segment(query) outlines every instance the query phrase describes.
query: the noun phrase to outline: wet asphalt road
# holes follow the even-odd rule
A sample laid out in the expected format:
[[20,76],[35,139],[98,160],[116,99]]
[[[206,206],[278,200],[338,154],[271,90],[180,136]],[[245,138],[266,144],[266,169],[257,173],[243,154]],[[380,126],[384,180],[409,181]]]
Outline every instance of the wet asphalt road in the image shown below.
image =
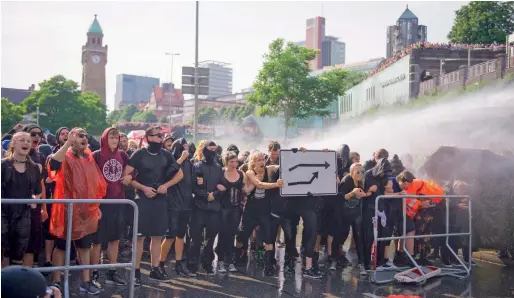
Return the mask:
[[[320,280],[310,280],[301,277],[301,264],[297,264],[295,274],[285,273],[281,270],[273,277],[265,277],[262,272],[262,267],[257,265],[255,260],[252,256],[246,267],[238,267],[241,273],[229,274],[220,274],[210,277],[200,273],[197,278],[179,278],[172,272],[172,282],[154,282],[148,280],[149,266],[147,262],[143,264],[141,269],[143,286],[135,289],[135,297],[161,298],[196,297],[255,297],[259,298],[276,297],[375,297],[386,297],[390,295],[415,295],[423,297],[514,297],[514,268],[508,268],[481,262],[473,268],[472,275],[466,279],[459,279],[447,276],[433,278],[424,285],[401,285],[393,283],[378,285],[371,283],[367,277],[361,277],[357,268],[349,267],[332,272],[323,269],[324,277]],[[119,287],[106,285],[103,292],[98,297],[128,297],[127,287]],[[71,297],[83,297],[88,295],[78,293],[79,281],[79,275],[75,273],[72,278],[71,291]],[[279,249],[278,261],[280,270],[283,264],[283,249]]]

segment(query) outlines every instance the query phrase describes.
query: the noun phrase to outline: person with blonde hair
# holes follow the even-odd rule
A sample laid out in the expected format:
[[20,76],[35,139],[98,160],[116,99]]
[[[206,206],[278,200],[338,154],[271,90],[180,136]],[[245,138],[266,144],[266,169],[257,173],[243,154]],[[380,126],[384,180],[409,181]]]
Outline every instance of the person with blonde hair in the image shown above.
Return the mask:
[[[21,199],[32,198],[39,199],[43,191],[41,181],[42,176],[41,171],[42,168],[32,161],[29,155],[32,142],[30,134],[25,132],[17,132],[13,136],[6,153],[6,157],[1,161],[1,194],[2,198],[11,199]],[[1,206],[1,217],[2,233],[1,237],[2,249],[2,260],[7,257],[11,263],[21,265],[23,261],[24,255],[28,247],[31,227],[31,211],[36,208],[35,204],[31,205],[15,204],[6,204]]]

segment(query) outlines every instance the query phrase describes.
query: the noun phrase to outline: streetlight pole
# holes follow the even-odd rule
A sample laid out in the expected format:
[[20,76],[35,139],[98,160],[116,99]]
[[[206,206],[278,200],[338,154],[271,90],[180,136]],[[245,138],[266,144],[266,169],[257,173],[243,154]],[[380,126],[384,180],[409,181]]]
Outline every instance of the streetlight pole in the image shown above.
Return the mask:
[[169,106],[169,132],[171,132],[172,122],[172,86],[174,91],[173,79],[174,61],[174,56],[178,56],[181,54],[179,53],[165,53],[165,55],[170,56],[171,56],[171,71],[170,82],[170,86],[169,93],[170,91]]
[[198,94],[199,90],[198,81],[198,63],[199,41],[199,1],[196,1],[196,26],[195,49],[195,58],[194,81],[194,123],[193,142],[196,143],[198,135]]

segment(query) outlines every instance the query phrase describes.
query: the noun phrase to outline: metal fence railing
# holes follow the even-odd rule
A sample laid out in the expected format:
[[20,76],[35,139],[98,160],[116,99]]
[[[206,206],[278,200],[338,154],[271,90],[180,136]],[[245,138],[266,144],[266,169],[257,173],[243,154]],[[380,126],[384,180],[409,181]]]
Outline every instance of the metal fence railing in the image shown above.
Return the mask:
[[132,258],[130,263],[103,264],[93,265],[84,265],[70,266],[71,238],[72,229],[70,224],[66,224],[66,245],[64,266],[46,267],[34,268],[41,272],[45,272],[64,271],[64,292],[63,294],[65,298],[70,297],[69,292],[69,271],[75,271],[89,269],[131,268],[129,284],[129,298],[134,298],[134,284],[136,264],[137,247],[138,208],[135,202],[127,199],[122,200],[118,199],[33,199],[2,199],[0,204],[66,204],[68,208],[67,213],[67,223],[72,223],[73,219],[73,208],[75,204],[126,204],[131,205],[134,209],[134,218],[132,236]]
[[[444,268],[450,272],[443,275],[461,278],[467,278],[470,274],[471,270],[472,240],[472,232],[471,200],[469,200],[469,206],[468,211],[469,219],[469,231],[467,232],[450,233],[449,215],[450,207],[450,200],[455,199],[461,199],[465,198],[469,199],[469,196],[455,195],[431,196],[409,195],[403,195],[391,196],[379,195],[375,201],[374,234],[374,246],[377,251],[377,245],[379,241],[383,241],[402,240],[402,245],[404,252],[407,252],[406,243],[406,239],[440,238],[445,236],[446,240],[445,244],[455,259],[459,262],[463,269]],[[406,230],[406,198],[426,199],[433,198],[438,198],[445,199],[444,201],[446,210],[445,215],[445,219],[446,233],[442,234],[418,235],[408,236]],[[379,205],[379,201],[386,199],[402,199],[402,204],[403,224],[401,236],[386,237],[378,238],[378,227],[379,223],[378,219]],[[458,256],[458,255],[449,244],[449,236],[469,236],[469,250],[470,262],[468,267]],[[425,283],[427,279],[425,274],[414,258],[408,253],[406,254],[414,266],[418,269],[422,276],[422,280],[421,283]],[[395,278],[391,279],[377,280],[377,271],[374,270],[372,278],[373,281],[378,284],[391,282]]]

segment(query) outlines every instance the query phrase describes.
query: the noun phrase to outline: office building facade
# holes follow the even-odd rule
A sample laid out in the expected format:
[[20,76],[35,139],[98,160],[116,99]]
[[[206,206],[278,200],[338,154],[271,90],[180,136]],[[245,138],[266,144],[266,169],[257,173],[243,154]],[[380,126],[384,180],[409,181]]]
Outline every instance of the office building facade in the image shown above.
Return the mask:
[[160,80],[157,78],[140,76],[125,74],[120,74],[116,76],[116,81],[115,102],[114,109],[119,109],[124,106],[130,104],[134,104],[136,105],[144,102],[148,102],[152,94],[154,87],[158,87],[160,84]]
[[[306,21],[306,32],[305,47],[317,50],[322,51],[322,45],[325,38],[325,18],[321,17],[314,17],[316,18],[311,18]],[[320,69],[323,67],[322,61],[322,55],[321,53],[315,57],[310,63],[311,69],[315,70]]]
[[230,64],[222,62],[216,61],[204,61],[199,63],[199,67],[208,68],[209,70],[209,87],[208,98],[211,99],[221,96],[225,95],[232,94],[233,82],[233,70]]
[[409,45],[419,42],[427,42],[427,27],[423,25],[419,25],[419,21],[416,15],[411,12],[408,7],[405,10],[397,21],[396,25],[388,26],[386,34],[386,58],[391,58],[397,53],[409,47]]
[[345,43],[340,41],[337,37],[331,36],[326,36],[322,44],[321,56],[322,60],[322,67],[328,66],[332,66],[341,64],[345,64]]

